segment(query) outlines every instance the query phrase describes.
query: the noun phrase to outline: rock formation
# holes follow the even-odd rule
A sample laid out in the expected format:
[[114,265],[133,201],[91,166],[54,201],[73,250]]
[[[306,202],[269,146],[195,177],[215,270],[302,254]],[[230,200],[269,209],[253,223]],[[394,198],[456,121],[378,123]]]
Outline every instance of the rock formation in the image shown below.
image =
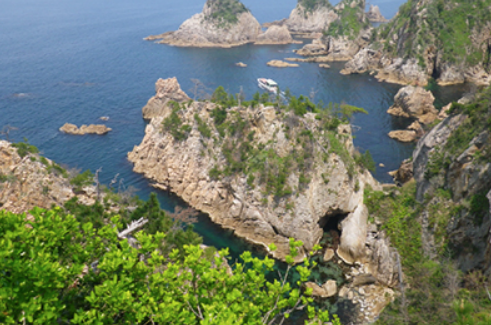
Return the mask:
[[92,124],[88,126],[86,125],[82,125],[79,129],[76,125],[68,123],[67,123],[58,129],[62,132],[69,134],[76,135],[80,135],[93,134],[102,135],[106,134],[112,130],[112,129],[104,125],[96,125]]
[[[422,1],[410,0],[402,6],[399,13],[388,24],[381,26],[373,37],[370,45],[360,50],[351,61],[347,63],[343,73],[360,73],[370,70],[376,71],[378,79],[393,83],[426,85],[428,77],[434,76],[440,85],[445,85],[468,82],[484,85],[491,83],[491,76],[489,72],[489,60],[491,53],[491,26],[489,13],[491,8],[489,2],[485,1],[475,5],[464,1],[443,2],[435,0]],[[467,17],[472,17],[472,21],[468,21]]]
[[146,105],[142,110],[144,119],[151,119],[155,117],[163,115],[169,102],[185,102],[191,100],[184,91],[182,91],[176,77],[164,79],[159,79],[156,83],[156,95],[149,100]]
[[[28,211],[35,207],[49,209],[52,205],[61,206],[68,200],[76,195],[71,184],[64,174],[60,172],[60,168],[52,167],[57,165],[47,158],[41,157],[37,154],[27,154],[23,157],[20,156],[17,149],[12,146],[9,142],[0,140],[0,208],[16,213],[23,213]],[[76,194],[79,198],[79,202],[89,205],[94,203],[94,190],[92,186],[91,188],[85,188],[85,192],[81,194]]]
[[281,68],[292,67],[296,67],[300,66],[298,64],[294,64],[286,62],[279,60],[272,60],[268,62],[267,61],[267,65],[273,67]]
[[316,56],[320,55],[324,56],[330,61],[347,61],[353,58],[358,51],[369,43],[372,31],[372,29],[364,12],[365,4],[365,0],[343,0],[332,9],[336,14],[336,18],[329,22],[322,35],[318,38],[313,40],[312,44],[306,44],[303,48],[296,51],[297,54],[305,56]]
[[202,13],[196,14],[182,24],[177,31],[147,37],[146,40],[159,40],[158,43],[187,47],[222,47],[227,48],[255,42],[258,36],[261,32],[261,26],[243,4],[236,0],[224,1],[226,0],[207,0],[204,6]]
[[236,62],[236,66],[244,68],[247,67],[247,64],[246,64],[242,62],[238,62],[237,64]]
[[367,17],[370,22],[387,22],[388,20],[382,15],[378,6],[376,5],[370,4],[369,10],[366,14]]
[[[442,210],[438,213],[448,218],[444,229],[423,228],[423,246],[429,256],[435,255],[441,244],[436,240],[437,232],[444,231],[459,267],[463,272],[477,268],[482,269],[486,274],[491,274],[491,257],[485,253],[491,249],[490,235],[491,223],[491,217],[486,195],[491,190],[491,164],[489,158],[491,147],[488,119],[491,115],[491,109],[489,105],[489,88],[482,96],[485,100],[476,99],[470,103],[472,109],[468,110],[455,109],[450,115],[437,125],[420,140],[413,154],[413,167],[414,177],[417,182],[416,199],[423,204],[423,211],[421,215],[423,224],[430,225],[432,206],[436,205],[457,207],[453,210]],[[443,190],[448,191],[449,197],[443,197],[439,194]]]
[[278,26],[274,25],[270,27],[264,32],[258,35],[256,42],[253,44],[260,45],[268,45],[285,44],[289,44],[295,42],[292,37],[287,27],[285,26]]
[[[343,259],[351,263],[363,258],[367,217],[363,202],[363,188],[367,183],[376,188],[380,187],[369,173],[361,170],[351,177],[347,173],[348,162],[344,162],[337,154],[326,152],[329,145],[325,137],[320,137],[319,121],[309,112],[302,118],[289,111],[279,115],[274,107],[232,107],[226,111],[227,118],[218,126],[214,116],[220,112],[220,105],[212,102],[187,102],[182,90],[168,86],[178,84],[175,79],[157,81],[156,95],[143,110],[147,119],[150,105],[153,117],[147,127],[143,141],[128,154],[136,172],[143,174],[153,182],[155,187],[168,190],[175,193],[195,208],[209,214],[212,220],[226,228],[233,229],[238,236],[265,247],[274,242],[279,247],[272,255],[282,259],[288,252],[288,238],[293,237],[304,242],[306,252],[319,241],[322,235],[322,225],[332,215],[346,214],[342,227],[341,244],[337,252]],[[286,170],[277,165],[289,157],[292,151],[309,150],[310,154],[301,167]],[[285,171],[280,189],[273,190],[267,180],[270,176],[254,169],[256,163],[270,170],[271,175]],[[304,139],[302,134],[314,134],[305,150],[295,146],[297,139]],[[185,129],[166,132],[164,126],[178,119]],[[344,134],[349,150],[354,150],[349,129],[342,125],[339,131]],[[247,164],[234,172],[230,170],[237,158]],[[249,150],[258,150],[254,159],[249,159],[245,150],[250,145],[254,145]],[[239,125],[243,125],[242,133],[233,135]],[[226,132],[221,125],[236,125]],[[176,97],[182,99],[177,104],[168,100]],[[176,138],[176,136],[185,132],[185,136]],[[178,96],[165,91],[177,92]],[[290,164],[297,165],[294,159]],[[305,174],[299,174],[303,169]]]
[[394,104],[388,109],[388,113],[396,116],[417,118],[421,123],[428,124],[433,122],[437,118],[438,112],[433,105],[435,99],[431,92],[424,89],[421,87],[407,86],[400,89],[394,97]]
[[308,2],[300,0],[299,1],[295,9],[293,9],[288,19],[284,23],[291,32],[308,34],[317,32],[320,33],[327,29],[332,22],[337,19],[337,15],[333,9],[332,5],[327,1],[312,1]]

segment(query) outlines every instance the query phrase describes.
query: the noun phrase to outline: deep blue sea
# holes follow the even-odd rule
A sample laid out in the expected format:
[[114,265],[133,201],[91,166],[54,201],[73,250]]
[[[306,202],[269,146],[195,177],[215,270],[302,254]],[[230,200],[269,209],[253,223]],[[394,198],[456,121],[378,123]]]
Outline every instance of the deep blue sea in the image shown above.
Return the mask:
[[[386,112],[400,86],[378,82],[369,75],[344,76],[339,73],[343,63],[332,63],[330,69],[320,69],[317,64],[301,63],[300,68],[278,69],[265,66],[267,61],[293,56],[292,50],[302,45],[270,46],[244,46],[232,49],[201,49],[179,48],[143,41],[143,37],[176,29],[185,20],[202,9],[205,0],[170,1],[135,0],[95,0],[73,1],[51,0],[0,0],[0,129],[7,124],[18,128],[10,133],[12,141],[21,141],[24,137],[39,148],[44,155],[67,167],[94,170],[102,167],[101,182],[108,183],[117,173],[127,186],[135,186],[140,190],[138,194],[145,199],[152,190],[144,178],[134,172],[125,155],[143,139],[145,124],[140,110],[154,93],[154,83],[159,78],[177,77],[185,92],[192,87],[192,78],[201,80],[211,90],[221,85],[231,92],[238,92],[241,86],[249,97],[258,89],[255,81],[259,76],[275,79],[282,88],[289,88],[295,96],[316,91],[316,99],[325,102],[344,102],[365,108],[370,114],[354,116],[355,144],[362,151],[369,149],[377,163],[384,163],[386,168],[378,168],[375,177],[384,182],[391,182],[387,172],[397,168],[400,162],[411,155],[414,145],[398,143],[387,136],[388,131],[407,125],[408,121],[392,117]],[[296,0],[243,0],[246,5],[261,23],[287,17],[296,4]],[[207,244],[239,250],[240,242],[202,216],[196,228],[204,237]],[[110,116],[109,121],[103,122],[114,130],[105,136],[70,136],[59,132],[58,128],[67,122],[78,124],[101,123],[100,116]],[[463,91],[463,87],[437,89],[436,97],[444,103],[457,99]],[[386,17],[393,17],[402,1],[374,1]],[[158,193],[164,209],[171,210],[181,201],[163,192]],[[244,69],[234,66],[240,60],[249,66]]]

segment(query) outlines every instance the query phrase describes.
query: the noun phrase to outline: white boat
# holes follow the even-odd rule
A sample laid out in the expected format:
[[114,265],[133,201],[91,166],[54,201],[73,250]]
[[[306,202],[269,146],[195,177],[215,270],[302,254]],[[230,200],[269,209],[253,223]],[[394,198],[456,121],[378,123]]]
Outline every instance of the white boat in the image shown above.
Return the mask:
[[277,94],[278,92],[278,85],[274,80],[270,79],[262,78],[258,78],[258,85],[259,87],[268,91],[272,93]]

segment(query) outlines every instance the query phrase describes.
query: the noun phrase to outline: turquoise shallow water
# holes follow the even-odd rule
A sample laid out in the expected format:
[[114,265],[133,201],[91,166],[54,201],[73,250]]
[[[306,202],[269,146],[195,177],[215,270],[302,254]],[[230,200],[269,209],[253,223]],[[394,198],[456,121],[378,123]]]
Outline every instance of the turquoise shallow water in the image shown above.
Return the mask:
[[[141,116],[141,108],[154,93],[156,79],[176,76],[186,92],[192,87],[191,78],[199,79],[212,89],[222,85],[231,92],[238,92],[241,86],[250,97],[257,89],[256,80],[259,76],[273,78],[284,88],[288,87],[295,95],[308,94],[313,88],[317,99],[326,102],[344,102],[365,108],[370,114],[354,116],[355,144],[361,151],[369,149],[377,163],[384,163],[387,168],[378,168],[375,177],[384,182],[389,182],[388,170],[396,169],[401,160],[410,156],[414,145],[402,144],[388,138],[387,133],[391,130],[408,124],[408,121],[391,117],[386,112],[400,86],[378,82],[368,75],[341,76],[339,72],[343,63],[333,63],[331,69],[321,69],[315,64],[302,63],[299,68],[284,70],[267,67],[266,62],[272,59],[281,59],[293,55],[292,50],[300,45],[272,46],[244,46],[232,49],[204,49],[176,48],[143,41],[143,37],[177,28],[182,21],[201,10],[204,0],[179,1],[122,0],[66,2],[55,0],[2,0],[0,15],[0,128],[8,124],[19,129],[11,133],[11,140],[20,141],[24,137],[39,148],[44,155],[68,167],[95,170],[102,166],[101,180],[107,183],[118,173],[125,184],[138,187],[140,196],[147,197],[152,190],[141,176],[132,172],[132,166],[126,159],[126,154],[143,139],[145,123]],[[268,1],[250,0],[244,2],[261,22],[287,17],[297,1]],[[204,237],[206,243],[221,247],[230,246],[236,254],[245,247],[229,233],[210,223],[206,216],[201,216],[196,228]],[[81,124],[98,123],[101,116],[109,116],[110,120],[105,123],[114,130],[107,135],[78,137],[62,134],[57,129],[66,122]],[[457,98],[463,91],[462,87],[438,89],[437,97],[444,103]],[[164,208],[171,210],[181,201],[167,193],[159,192],[159,198]],[[378,2],[386,16],[394,15],[399,1]],[[234,65],[239,61],[247,63],[249,68],[241,69]]]

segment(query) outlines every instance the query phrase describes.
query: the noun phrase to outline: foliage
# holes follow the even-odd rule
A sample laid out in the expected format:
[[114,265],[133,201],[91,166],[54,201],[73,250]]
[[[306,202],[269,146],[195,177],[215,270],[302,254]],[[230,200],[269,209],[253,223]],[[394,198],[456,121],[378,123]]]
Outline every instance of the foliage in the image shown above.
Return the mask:
[[198,125],[198,130],[204,137],[209,138],[210,138],[212,134],[211,130],[207,124],[200,118],[198,114],[195,114],[194,117]]
[[[253,258],[250,252],[243,253],[232,273],[226,262],[227,250],[222,250],[212,257],[197,245],[184,245],[184,256],[180,258],[178,250],[173,250],[167,256],[160,253],[161,242],[168,238],[162,233],[149,234],[141,231],[135,234],[138,244],[133,246],[126,240],[118,240],[118,231],[122,226],[118,217],[112,217],[109,224],[97,229],[90,223],[81,223],[70,215],[64,215],[57,209],[46,211],[35,209],[31,212],[32,218],[29,222],[23,214],[18,215],[0,210],[0,261],[2,266],[0,296],[0,323],[5,324],[52,324],[57,323],[94,324],[264,324],[287,318],[294,309],[312,303],[311,290],[292,289],[292,285],[284,280],[267,281],[264,275],[274,267],[274,260]],[[306,259],[303,267],[296,267],[300,275],[298,286],[309,278],[311,264]],[[329,312],[320,312],[316,315],[315,309],[309,305],[308,312],[311,319],[315,317],[322,322],[329,321]],[[290,240],[291,253],[287,257],[290,267],[302,242]],[[339,320],[335,316],[333,323],[339,325]],[[320,323],[312,320],[309,324]]]
[[248,10],[240,1],[236,0],[207,0],[206,4],[211,8],[211,14],[205,18],[207,19],[216,21],[219,23],[219,27],[226,27],[230,25],[238,22],[238,15],[245,12],[248,12]]
[[298,4],[302,6],[305,10],[307,12],[312,12],[317,9],[320,8],[324,7],[328,8],[332,8],[332,6],[329,0],[298,0]]
[[12,146],[17,149],[17,152],[22,159],[30,153],[33,154],[39,153],[39,149],[36,146],[29,144],[27,139],[25,138],[24,137],[24,142],[12,143]]
[[473,41],[473,33],[481,33],[484,27],[491,19],[490,0],[477,1],[441,0],[429,1],[422,5],[419,1],[411,0],[401,6],[395,19],[380,28],[378,40],[383,41],[390,39],[395,34],[406,41],[393,44],[389,41],[385,42],[385,50],[395,56],[418,59],[420,65],[426,68],[425,54],[429,46],[434,46],[441,55],[441,61],[459,65],[463,63],[469,66],[474,66],[485,61],[484,51],[479,44]]
[[164,132],[169,132],[173,137],[177,141],[181,141],[186,140],[192,128],[192,127],[186,124],[182,124],[182,120],[179,116],[180,107],[179,104],[174,102],[174,108],[169,116],[163,120],[162,124]]
[[355,155],[355,160],[359,165],[372,172],[375,172],[376,168],[375,163],[371,154],[367,149],[363,154],[361,154]]
[[74,191],[78,192],[84,187],[89,186],[94,183],[94,175],[90,170],[86,170],[86,171],[82,173],[77,175],[70,180],[70,184],[74,186],[75,187]]
[[364,29],[368,28],[370,24],[364,13],[365,8],[363,7],[364,2],[362,1],[356,6],[353,8],[351,8],[351,2],[345,0],[344,5],[345,5],[343,9],[337,12],[338,14],[338,18],[330,24],[327,30],[325,30],[323,34],[326,36],[331,36],[336,38],[345,36],[352,40],[359,36],[360,32]]

